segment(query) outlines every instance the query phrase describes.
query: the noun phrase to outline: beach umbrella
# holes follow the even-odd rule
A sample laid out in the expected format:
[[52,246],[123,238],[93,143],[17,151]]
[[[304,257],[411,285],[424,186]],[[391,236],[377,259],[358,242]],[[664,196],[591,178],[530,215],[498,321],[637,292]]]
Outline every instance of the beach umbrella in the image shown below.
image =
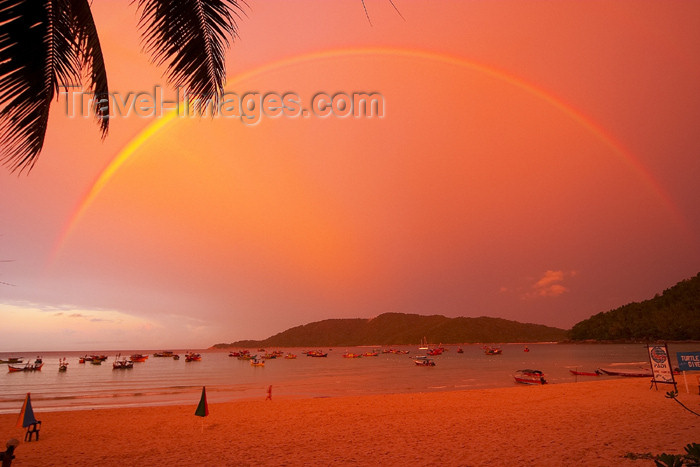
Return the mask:
[[195,413],[196,416],[205,417],[209,414],[207,401],[206,398],[206,393],[204,385],[203,387],[201,396],[200,401],[196,410]]
[[202,417],[201,432],[203,432],[204,417],[205,417],[209,414],[207,401],[206,398],[206,393],[204,385],[203,387],[201,397],[195,413],[196,416]]
[[27,393],[26,397],[19,415],[16,426],[19,427],[25,428],[37,422],[31,405],[30,394],[31,393]]

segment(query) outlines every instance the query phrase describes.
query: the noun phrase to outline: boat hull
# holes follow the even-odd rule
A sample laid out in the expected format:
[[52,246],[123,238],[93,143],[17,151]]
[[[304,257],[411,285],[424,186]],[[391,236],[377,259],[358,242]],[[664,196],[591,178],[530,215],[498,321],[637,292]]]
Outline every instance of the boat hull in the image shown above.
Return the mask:
[[602,368],[597,371],[599,371],[606,375],[612,376],[633,377],[651,377],[653,376],[651,372],[631,372],[623,371],[607,370]]
[[597,372],[585,372],[573,370],[568,370],[570,371],[572,375],[579,376],[594,376],[592,377],[600,376],[600,372],[596,371]]

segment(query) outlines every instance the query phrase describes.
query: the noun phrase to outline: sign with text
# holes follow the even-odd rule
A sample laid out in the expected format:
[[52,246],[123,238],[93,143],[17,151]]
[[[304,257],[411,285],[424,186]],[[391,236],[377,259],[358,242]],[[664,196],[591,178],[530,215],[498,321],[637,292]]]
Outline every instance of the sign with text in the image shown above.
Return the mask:
[[662,383],[675,384],[669,357],[668,354],[668,350],[666,345],[649,345],[648,348],[650,362],[653,374],[653,382],[658,383]]
[[700,351],[696,352],[677,352],[678,368],[682,371],[700,371]]

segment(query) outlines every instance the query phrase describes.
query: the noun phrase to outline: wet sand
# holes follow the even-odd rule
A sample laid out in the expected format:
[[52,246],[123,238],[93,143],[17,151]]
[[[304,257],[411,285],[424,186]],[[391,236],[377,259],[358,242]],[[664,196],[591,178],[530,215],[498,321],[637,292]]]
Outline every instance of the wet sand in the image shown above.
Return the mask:
[[[192,405],[42,413],[35,403],[35,414],[43,422],[39,442],[22,442],[24,431],[15,427],[17,415],[0,415],[0,444],[13,437],[21,440],[13,466],[67,465],[138,466],[166,465],[170,466],[351,465],[371,466],[438,465],[444,466],[481,465],[586,465],[597,466],[624,465],[654,465],[652,460],[634,460],[624,457],[628,453],[681,453],[688,442],[700,442],[700,419],[666,397],[667,386],[650,391],[648,378],[590,381],[576,383],[451,392],[308,399],[278,399],[265,401],[266,391],[261,391],[260,400],[210,404],[208,418],[194,416],[200,393],[194,394]],[[679,400],[700,414],[700,395],[686,392],[681,380]]]

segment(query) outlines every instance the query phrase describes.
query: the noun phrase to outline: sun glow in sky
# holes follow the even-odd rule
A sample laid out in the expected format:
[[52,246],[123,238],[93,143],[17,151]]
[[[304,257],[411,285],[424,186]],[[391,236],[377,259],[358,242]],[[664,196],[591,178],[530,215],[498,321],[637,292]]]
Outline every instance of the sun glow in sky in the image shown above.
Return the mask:
[[[699,38],[700,5],[684,2],[396,2],[405,22],[386,1],[366,1],[373,22],[369,25],[360,2],[251,2],[228,58],[229,92],[295,92],[305,104],[317,92],[376,92],[384,96],[383,118],[262,117],[254,126],[234,118],[114,117],[105,143],[90,119],[67,117],[65,101],[54,103],[45,148],[30,175],[0,174],[0,260],[0,296],[0,318],[11,330],[0,343],[0,351],[28,350],[204,347],[245,338],[264,338],[296,325],[327,318],[370,317],[388,311],[455,316],[494,316],[567,328],[598,312],[646,298],[698,272],[700,261],[700,214],[697,209],[700,147]],[[134,8],[121,1],[93,5],[113,92],[123,95],[162,87],[170,97],[174,91],[140,51]]]

